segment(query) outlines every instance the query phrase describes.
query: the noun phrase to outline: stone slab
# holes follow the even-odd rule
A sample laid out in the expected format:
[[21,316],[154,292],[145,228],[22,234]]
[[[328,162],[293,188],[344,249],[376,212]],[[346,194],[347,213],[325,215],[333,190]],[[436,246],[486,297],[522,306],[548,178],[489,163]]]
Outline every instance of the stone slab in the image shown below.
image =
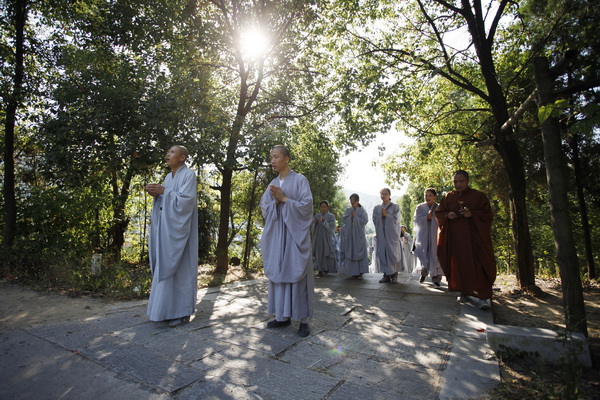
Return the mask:
[[430,314],[422,313],[416,310],[415,310],[405,317],[404,324],[406,326],[419,327],[439,330],[449,332],[453,330],[458,321],[457,314],[446,314],[438,313]]
[[292,365],[297,367],[319,371],[327,371],[331,366],[341,362],[349,356],[341,347],[329,347],[307,341],[302,341],[279,356],[279,359]]
[[194,331],[195,334],[206,339],[210,339],[215,338],[223,342],[233,345],[263,353],[269,356],[274,356],[283,351],[300,340],[303,340],[297,334],[298,324],[291,324],[290,326],[274,330],[251,328],[241,326],[231,327],[214,326],[204,329]]
[[148,349],[133,345],[123,347],[119,348],[100,360],[102,364],[110,366],[112,369],[120,371],[149,385],[155,386],[171,393],[181,389],[189,385],[195,381],[203,378],[203,375],[196,370],[176,361],[166,359],[156,354]]
[[497,352],[508,349],[516,350],[534,355],[547,362],[554,364],[559,364],[569,358],[575,359],[582,365],[589,368],[592,366],[592,362],[587,341],[584,335],[580,333],[571,333],[568,335],[548,329],[525,327],[519,327],[503,325],[488,326],[487,333],[487,340],[493,350]]
[[263,400],[254,391],[245,388],[241,386],[237,386],[218,379],[211,379],[194,383],[194,384],[178,393],[177,398],[179,400],[196,400],[200,399],[205,400]]
[[373,359],[357,359],[346,357],[326,370],[332,376],[351,382],[358,382],[362,385],[367,385],[376,388],[383,387],[398,394],[394,398],[409,399],[431,399],[435,398],[440,388],[441,380],[436,369],[410,363],[388,362],[383,362]]
[[216,354],[194,363],[193,367],[206,371],[206,379],[218,379],[251,390],[263,399],[322,399],[338,384],[338,380],[322,373],[298,367],[279,360],[267,357],[257,352],[238,347],[232,347],[224,352]]
[[460,400],[481,399],[494,388],[495,388],[500,381],[500,373],[498,363],[494,357],[488,360],[479,356],[456,353],[451,354],[447,365],[439,398],[441,400]]
[[58,346],[24,331],[16,330],[0,335],[0,394],[0,398],[13,400],[30,399],[84,399],[117,400],[143,399],[162,400],[170,398],[166,393],[159,393],[154,389],[126,379],[121,375],[79,355],[75,352],[66,351]]
[[354,382],[352,381],[344,381],[326,398],[330,400],[367,399],[372,400],[408,399],[420,400],[426,398],[421,396],[417,393],[413,394],[402,395],[385,387],[379,387],[375,388],[372,386]]
[[[55,329],[45,339],[78,355],[83,355],[96,360],[107,368],[124,373],[131,378],[162,389],[168,392],[173,392],[186,386],[198,378],[198,372],[176,361],[163,357],[151,350],[127,341],[115,335],[100,332],[93,326],[89,326],[85,329],[72,331],[66,323],[62,332]],[[31,332],[39,335],[44,333],[43,329],[32,329]]]
[[407,362],[427,366],[433,368],[439,368],[445,364],[445,354],[444,350],[426,343],[402,341],[397,335],[382,333],[379,337],[369,336],[365,336],[353,333],[337,331],[327,331],[315,337],[309,337],[310,342],[334,349],[339,349],[354,358],[367,357],[374,357],[386,361]]

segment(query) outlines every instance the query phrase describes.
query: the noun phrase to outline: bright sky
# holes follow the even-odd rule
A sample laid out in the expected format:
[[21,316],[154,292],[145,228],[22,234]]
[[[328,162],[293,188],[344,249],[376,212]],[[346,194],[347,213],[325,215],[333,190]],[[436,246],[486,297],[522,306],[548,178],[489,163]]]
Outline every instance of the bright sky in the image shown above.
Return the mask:
[[[398,195],[404,193],[405,187],[396,187],[385,183],[385,176],[381,164],[386,157],[397,151],[400,144],[410,143],[413,140],[394,130],[389,131],[391,132],[378,134],[375,140],[368,146],[353,152],[342,158],[342,164],[346,166],[345,172],[340,178],[338,182],[342,187],[351,191],[378,194],[381,188],[388,186],[401,191]],[[386,146],[381,156],[379,146]],[[373,166],[374,161],[377,165]]]

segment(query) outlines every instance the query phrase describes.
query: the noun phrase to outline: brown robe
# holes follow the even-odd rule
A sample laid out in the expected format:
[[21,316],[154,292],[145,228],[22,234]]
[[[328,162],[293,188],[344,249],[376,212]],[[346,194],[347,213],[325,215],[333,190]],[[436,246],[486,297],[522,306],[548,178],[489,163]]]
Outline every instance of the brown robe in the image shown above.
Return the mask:
[[[438,239],[438,258],[448,282],[449,290],[471,295],[476,294],[481,300],[492,298],[492,288],[496,275],[496,266],[491,237],[491,230],[493,215],[488,198],[484,193],[470,187],[461,192],[454,190],[448,193],[441,201],[435,212],[435,216],[440,228],[440,233]],[[472,216],[468,218],[458,214],[461,207],[467,207],[471,212]],[[458,215],[454,220],[447,218],[448,213],[452,211]]]

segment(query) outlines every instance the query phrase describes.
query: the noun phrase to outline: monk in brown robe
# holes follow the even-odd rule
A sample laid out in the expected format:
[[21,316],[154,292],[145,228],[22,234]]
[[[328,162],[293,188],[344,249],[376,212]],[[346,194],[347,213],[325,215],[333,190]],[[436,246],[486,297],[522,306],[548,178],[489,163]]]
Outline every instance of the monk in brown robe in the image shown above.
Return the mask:
[[479,308],[488,310],[491,306],[492,288],[496,275],[496,266],[491,237],[491,228],[493,215],[488,198],[483,192],[469,187],[469,177],[467,171],[459,170],[453,174],[453,183],[455,190],[449,192],[441,201],[435,212],[436,219],[440,228],[437,253],[439,261],[446,277],[450,291],[459,291],[461,295],[458,300],[464,302],[468,300],[468,296],[473,295],[479,298]]

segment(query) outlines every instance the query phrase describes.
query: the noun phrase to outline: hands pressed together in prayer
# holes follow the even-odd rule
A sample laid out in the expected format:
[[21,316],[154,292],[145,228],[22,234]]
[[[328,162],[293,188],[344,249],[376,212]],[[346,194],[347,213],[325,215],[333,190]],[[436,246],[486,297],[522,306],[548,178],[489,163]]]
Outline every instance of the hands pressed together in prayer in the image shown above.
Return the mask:
[[433,210],[431,210],[428,212],[427,219],[428,220],[432,220],[433,216]]
[[383,207],[382,208],[382,217],[386,217],[387,215],[387,208]]
[[285,195],[281,188],[274,185],[270,185],[269,189],[270,193],[277,202],[277,204],[281,203],[285,203],[288,199]]
[[159,195],[164,193],[164,186],[160,184],[157,184],[154,183],[146,185],[145,189],[151,196],[155,197]]

